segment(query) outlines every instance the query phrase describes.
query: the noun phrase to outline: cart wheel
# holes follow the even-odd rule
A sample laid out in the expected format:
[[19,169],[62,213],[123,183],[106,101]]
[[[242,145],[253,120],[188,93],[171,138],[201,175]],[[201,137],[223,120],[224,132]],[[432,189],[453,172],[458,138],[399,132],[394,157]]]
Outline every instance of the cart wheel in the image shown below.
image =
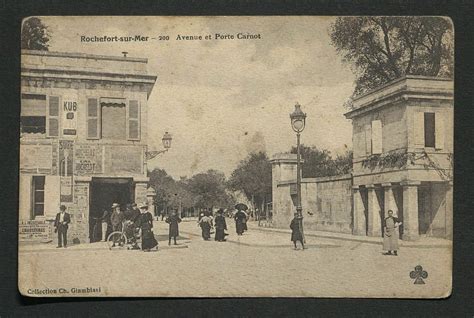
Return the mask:
[[112,233],[108,236],[107,240],[107,244],[110,250],[118,249],[122,249],[126,247],[127,243],[127,239],[124,233],[117,231]]

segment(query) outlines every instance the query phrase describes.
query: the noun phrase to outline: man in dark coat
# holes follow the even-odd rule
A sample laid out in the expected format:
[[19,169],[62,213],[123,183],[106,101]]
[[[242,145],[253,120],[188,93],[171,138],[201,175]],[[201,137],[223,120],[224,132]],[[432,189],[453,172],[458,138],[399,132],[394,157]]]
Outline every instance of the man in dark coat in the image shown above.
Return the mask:
[[301,243],[303,251],[305,249],[303,241],[303,237],[300,228],[299,223],[300,225],[300,218],[299,218],[297,213],[295,213],[293,218],[290,224],[290,229],[292,230],[291,239],[291,240],[294,244],[294,248],[296,251],[297,247],[296,241],[297,242],[298,241]]
[[169,245],[171,245],[171,240],[173,237],[174,241],[174,245],[178,245],[176,240],[179,235],[179,228],[177,224],[181,222],[181,218],[178,215],[177,211],[175,209],[168,218],[167,216],[166,223],[170,224],[169,225]]
[[70,222],[70,214],[66,212],[66,206],[62,205],[60,207],[60,212],[56,214],[55,222],[54,224],[55,228],[55,232],[59,233],[58,234],[58,244],[57,248],[63,247],[66,248],[67,246],[67,235],[68,225]]

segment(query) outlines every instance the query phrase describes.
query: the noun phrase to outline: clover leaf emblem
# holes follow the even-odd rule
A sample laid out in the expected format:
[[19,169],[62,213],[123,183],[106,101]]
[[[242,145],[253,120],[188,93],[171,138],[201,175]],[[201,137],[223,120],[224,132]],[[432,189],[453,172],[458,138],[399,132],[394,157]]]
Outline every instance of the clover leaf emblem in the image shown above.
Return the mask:
[[411,279],[415,279],[414,284],[425,284],[424,279],[425,279],[429,276],[428,275],[427,271],[423,270],[423,267],[420,265],[416,265],[413,272],[412,270],[410,273],[410,277]]

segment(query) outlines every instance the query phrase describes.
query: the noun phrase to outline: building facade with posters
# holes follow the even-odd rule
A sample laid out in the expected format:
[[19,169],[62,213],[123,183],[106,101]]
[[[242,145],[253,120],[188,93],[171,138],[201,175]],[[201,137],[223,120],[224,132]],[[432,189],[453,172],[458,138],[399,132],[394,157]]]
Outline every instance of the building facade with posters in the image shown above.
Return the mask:
[[60,205],[64,204],[71,215],[71,223],[68,235],[69,239],[78,238],[80,242],[88,242],[93,239],[92,234],[95,225],[105,209],[109,209],[113,201],[123,205],[132,202],[146,202],[148,181],[146,162],[147,140],[147,102],[157,78],[147,73],[147,59],[83,54],[24,50],[21,56],[21,115],[20,158],[20,241],[44,240],[50,223],[58,211]]
[[[447,79],[417,76],[406,76],[382,86],[355,99],[353,109],[344,115],[352,120],[353,134],[353,173],[348,175],[318,178],[302,178],[301,190],[304,219],[304,228],[367,236],[382,237],[384,220],[388,210],[392,210],[402,223],[399,233],[403,240],[414,240],[425,236],[452,239],[453,225],[453,82]],[[296,209],[296,155],[278,154],[272,158],[273,224],[277,227],[287,227]]]

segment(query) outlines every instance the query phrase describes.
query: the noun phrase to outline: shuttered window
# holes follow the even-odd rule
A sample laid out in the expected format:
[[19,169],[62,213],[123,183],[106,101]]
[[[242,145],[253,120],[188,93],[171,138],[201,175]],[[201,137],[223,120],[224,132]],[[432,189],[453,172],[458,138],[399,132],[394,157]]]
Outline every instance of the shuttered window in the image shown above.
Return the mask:
[[33,176],[32,180],[33,184],[32,208],[32,216],[33,220],[36,216],[43,216],[45,211],[44,207],[45,203],[45,176]]
[[57,96],[49,96],[48,100],[47,125],[47,136],[50,137],[59,137],[59,97]]
[[47,106],[47,102],[46,95],[32,94],[21,94],[21,133],[46,134],[46,124]]
[[382,124],[381,120],[375,120],[373,121],[372,122],[371,129],[372,149],[372,154],[381,154],[382,152]]
[[100,137],[100,116],[98,99],[96,98],[88,98],[87,103],[87,138],[90,139],[99,139]]
[[443,114],[438,112],[416,112],[414,115],[414,133],[415,147],[420,148],[424,148],[426,147],[431,148],[442,149],[444,148],[445,134],[445,124]]
[[130,100],[128,106],[127,118],[128,126],[128,140],[140,140],[140,112],[139,101],[135,100]]
[[427,147],[435,147],[435,113],[424,113],[424,146]]

